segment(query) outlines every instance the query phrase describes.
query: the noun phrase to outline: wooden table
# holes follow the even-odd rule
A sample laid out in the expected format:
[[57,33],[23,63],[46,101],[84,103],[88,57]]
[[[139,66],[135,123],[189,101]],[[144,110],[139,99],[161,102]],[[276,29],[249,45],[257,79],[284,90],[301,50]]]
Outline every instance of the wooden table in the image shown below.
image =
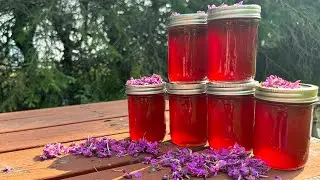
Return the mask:
[[[58,142],[69,144],[74,141],[85,140],[88,136],[95,137],[107,136],[111,138],[120,139],[129,137],[128,130],[127,103],[124,99],[123,101],[117,101],[64,107],[27,111],[0,114],[0,170],[7,166],[14,168],[13,173],[6,173],[0,172],[0,180],[5,179],[23,180],[34,179],[60,179],[65,178],[70,179],[99,180],[122,179],[122,173],[113,171],[116,169],[124,169],[129,172],[136,171],[141,171],[143,175],[142,179],[161,179],[164,174],[168,173],[168,169],[153,173],[149,173],[149,166],[139,163],[143,157],[134,158],[130,157],[119,158],[115,157],[101,159],[99,158],[88,158],[69,155],[54,159],[41,162],[40,157],[44,144]],[[317,139],[312,139],[309,160],[304,169],[289,172],[269,171],[269,179],[274,179],[275,175],[280,175],[284,179],[320,179],[320,143]],[[174,146],[169,141],[162,144],[162,149],[174,148]],[[228,179],[225,175],[220,175],[212,179]],[[165,140],[169,140],[168,134]],[[166,114],[168,120],[168,112]]]

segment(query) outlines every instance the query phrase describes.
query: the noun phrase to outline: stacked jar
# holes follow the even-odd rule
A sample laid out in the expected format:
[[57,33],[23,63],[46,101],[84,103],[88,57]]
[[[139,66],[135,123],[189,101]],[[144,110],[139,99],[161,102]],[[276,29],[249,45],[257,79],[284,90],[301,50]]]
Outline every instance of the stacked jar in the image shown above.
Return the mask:
[[253,149],[254,108],[254,93],[256,82],[254,81],[256,70],[256,62],[258,30],[258,24],[261,17],[261,7],[258,5],[235,5],[231,6],[222,6],[211,8],[207,11],[208,17],[208,71],[207,76],[209,81],[207,90],[208,98],[208,128],[209,134],[208,139],[210,147],[214,149],[227,148],[237,143],[249,151]]
[[207,140],[207,115],[206,111],[207,107],[207,101],[205,91],[205,84],[207,73],[207,15],[203,12],[199,12],[199,13],[175,15],[169,18],[168,27],[168,78],[170,83],[168,84],[167,89],[169,96],[170,126],[171,141],[179,146],[192,147],[205,145]]

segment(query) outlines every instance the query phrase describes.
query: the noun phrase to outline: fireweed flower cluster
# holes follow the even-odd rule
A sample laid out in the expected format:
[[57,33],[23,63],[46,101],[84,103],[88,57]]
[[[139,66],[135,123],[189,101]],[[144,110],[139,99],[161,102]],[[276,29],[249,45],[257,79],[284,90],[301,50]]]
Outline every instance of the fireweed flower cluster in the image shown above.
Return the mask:
[[114,139],[110,139],[106,137],[99,139],[87,137],[89,138],[87,140],[79,144],[73,143],[67,148],[63,146],[63,145],[59,143],[51,144],[46,145],[43,150],[43,155],[40,156],[43,160],[55,158],[64,153],[70,153],[74,155],[82,155],[88,157],[92,157],[94,156],[102,158],[106,157],[110,157],[115,154],[117,157],[121,157],[129,155],[135,157],[142,153],[149,153],[153,155],[157,155],[159,153],[158,148],[158,143],[156,142],[152,143],[142,139],[136,142],[125,140],[120,140],[118,141]]
[[[228,5],[224,3],[219,6],[214,5],[216,4],[208,5],[208,7],[209,10],[212,9],[219,7],[227,7]],[[243,1],[241,1],[239,2],[234,4],[233,6],[242,6],[243,5]]]
[[126,83],[126,85],[151,85],[162,84],[164,82],[160,75],[154,74],[152,76],[148,77],[146,76],[142,77],[139,79],[130,78]]
[[262,86],[267,87],[278,88],[295,89],[300,87],[299,82],[300,84],[300,80],[294,81],[296,82],[291,82],[283,79],[275,75],[269,75],[271,76],[267,77],[265,81],[261,83]]
[[170,168],[171,172],[169,175],[165,175],[162,179],[173,179],[178,180],[188,178],[191,176],[194,177],[201,177],[206,178],[210,177],[215,176],[220,172],[225,173],[229,176],[236,180],[240,179],[253,180],[258,179],[266,174],[269,169],[263,161],[252,157],[246,152],[244,148],[236,144],[234,146],[227,149],[222,149],[218,151],[214,150],[208,150],[202,153],[193,152],[189,149],[179,149],[175,151],[170,150],[165,154],[161,156],[157,159],[153,159],[147,156],[144,161],[145,164],[151,164],[154,169],[161,169],[161,167],[166,167]]
[[56,143],[52,144],[48,144],[44,147],[43,152],[43,154],[39,157],[43,160],[45,160],[55,158],[63,154],[68,153],[68,148],[64,147],[65,146],[60,143]]

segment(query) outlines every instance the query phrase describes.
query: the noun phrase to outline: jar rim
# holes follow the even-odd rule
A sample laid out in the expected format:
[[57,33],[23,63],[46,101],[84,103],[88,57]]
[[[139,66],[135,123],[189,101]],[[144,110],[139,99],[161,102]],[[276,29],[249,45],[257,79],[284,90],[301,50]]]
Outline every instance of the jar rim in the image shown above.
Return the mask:
[[254,94],[255,90],[255,86],[256,86],[258,82],[253,80],[249,80],[251,81],[244,81],[236,83],[232,83],[228,82],[227,83],[221,82],[212,82],[208,83],[207,88],[207,94],[218,95],[229,95],[233,96],[238,95],[250,95]]
[[227,19],[232,18],[250,18],[261,19],[261,6],[255,4],[251,4],[249,5],[242,5],[226,6],[222,6],[213,8],[208,10],[207,12],[208,16],[207,20]]
[[202,94],[205,93],[206,88],[206,84],[204,83],[168,83],[167,86],[167,90],[168,94],[186,95],[198,94]]
[[164,93],[165,91],[165,87],[166,83],[164,82],[160,84],[150,85],[126,85],[126,94],[131,95],[144,95],[157,94]]
[[319,101],[318,94],[319,87],[315,85],[309,84],[299,83],[300,87],[295,89],[281,88],[266,87],[262,85],[259,83],[256,88],[255,97],[255,98],[263,100],[276,102],[289,103],[313,103]]
[[189,14],[182,14],[174,16],[169,17],[168,20],[167,26],[168,28],[176,26],[186,25],[199,24],[207,24],[207,14],[203,13],[191,13]]

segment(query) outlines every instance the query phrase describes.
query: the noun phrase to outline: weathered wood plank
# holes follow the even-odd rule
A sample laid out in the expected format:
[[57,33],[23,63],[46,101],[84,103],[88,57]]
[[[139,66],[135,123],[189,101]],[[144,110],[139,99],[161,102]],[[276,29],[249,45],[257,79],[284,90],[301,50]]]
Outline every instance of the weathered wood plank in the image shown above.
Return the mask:
[[[5,113],[0,114],[0,134],[11,132],[23,131],[28,130],[38,129],[48,127],[52,127],[86,122],[97,121],[104,119],[114,118],[119,117],[124,117],[128,115],[127,108],[127,100],[122,100],[120,101],[115,101],[82,105],[71,106],[54,108],[39,110],[23,111],[21,112]],[[165,108],[168,109],[168,102]]]
[[[45,161],[41,161],[39,156],[42,152],[42,148],[34,148],[30,149],[5,153],[0,154],[0,169],[6,166],[14,167],[14,172],[9,174],[0,172],[0,179],[57,179],[85,174],[97,171],[102,171],[107,169],[120,167],[140,162],[145,155],[142,155],[136,158],[126,157],[118,158],[114,156],[110,158],[89,158],[70,155],[64,156],[60,158]],[[170,149],[176,146],[170,143],[163,143],[161,146],[160,151],[166,152],[169,148]],[[108,137],[116,139],[123,139],[128,137],[129,135],[127,132],[122,134],[114,135]],[[170,139],[169,134],[165,137],[165,141],[166,140]],[[70,143],[65,144],[69,145]]]
[[[128,172],[139,172],[143,175],[141,179],[152,180],[157,180],[162,179],[163,175],[167,174],[171,171],[167,168],[160,171],[150,173],[150,166],[141,163],[137,164],[129,165],[124,166],[96,172],[68,178],[68,180],[85,180],[92,179],[97,180],[112,179],[116,180],[117,179],[122,179],[123,173],[114,170],[124,169]],[[318,177],[319,180],[320,178],[320,142],[314,139],[310,147],[310,151],[309,160],[304,168],[300,170],[294,171],[283,171],[271,170],[268,174],[268,178],[262,178],[268,180],[274,180],[275,176],[281,176],[283,180],[293,180],[310,179]],[[219,174],[218,176],[211,178],[207,179],[232,179],[227,176],[223,174]]]

